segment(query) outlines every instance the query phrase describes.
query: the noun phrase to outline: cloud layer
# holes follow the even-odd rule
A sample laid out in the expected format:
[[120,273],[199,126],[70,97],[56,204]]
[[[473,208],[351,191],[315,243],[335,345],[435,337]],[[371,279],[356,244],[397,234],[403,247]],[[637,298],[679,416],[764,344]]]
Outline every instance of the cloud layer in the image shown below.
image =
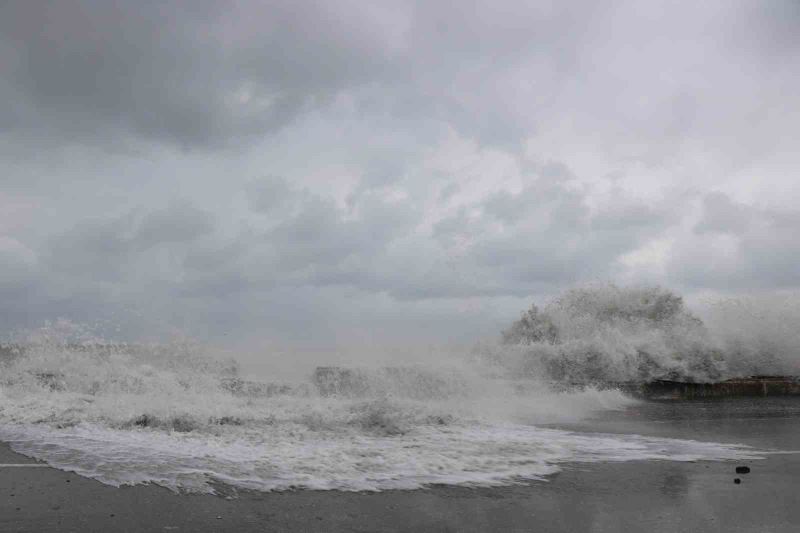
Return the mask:
[[232,334],[283,343],[331,345],[348,340],[459,339],[494,333],[528,304],[572,284],[602,280],[666,284],[691,293],[798,288],[800,280],[793,258],[800,255],[797,185],[800,148],[794,131],[800,119],[798,9],[796,2],[616,3],[611,7],[584,2],[391,2],[370,6],[355,2],[244,1],[183,3],[6,1],[0,9],[0,255],[0,316],[9,327],[34,325],[59,316],[169,325],[215,339]]

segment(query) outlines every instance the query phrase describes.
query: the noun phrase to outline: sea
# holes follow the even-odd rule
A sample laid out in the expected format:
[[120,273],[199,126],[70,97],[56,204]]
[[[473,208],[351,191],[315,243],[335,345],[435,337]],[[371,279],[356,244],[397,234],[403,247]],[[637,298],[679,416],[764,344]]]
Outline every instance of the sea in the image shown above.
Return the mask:
[[704,317],[688,309],[678,295],[662,289],[628,289],[607,286],[572,289],[541,308],[531,308],[499,338],[453,354],[410,363],[402,359],[376,364],[367,357],[347,367],[323,362],[293,380],[248,375],[234,358],[222,357],[197,342],[120,342],[97,336],[86,327],[61,320],[25,332],[0,349],[0,439],[17,452],[112,486],[154,484],[185,493],[234,493],[238,490],[279,491],[302,489],[352,491],[412,490],[439,485],[487,487],[546,481],[567,464],[601,462],[755,460],[771,452],[732,442],[710,442],[702,439],[657,437],[603,430],[602,424],[580,424],[630,409],[643,401],[623,394],[614,384],[660,380],[711,381],[756,374],[798,374],[797,306],[791,302],[726,300],[715,302]]

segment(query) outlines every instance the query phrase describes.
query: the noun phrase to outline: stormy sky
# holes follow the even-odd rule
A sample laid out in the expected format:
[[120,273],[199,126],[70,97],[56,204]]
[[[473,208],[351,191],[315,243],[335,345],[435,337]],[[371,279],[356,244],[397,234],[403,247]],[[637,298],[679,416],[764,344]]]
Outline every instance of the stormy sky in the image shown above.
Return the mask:
[[495,334],[530,304],[578,283],[658,283],[691,296],[794,289],[800,287],[800,96],[800,3],[795,0],[623,1],[232,1],[155,2],[10,0],[0,3],[0,317],[4,329],[33,327],[61,316],[79,322],[106,321],[132,331],[173,330],[206,340],[249,339],[280,347],[314,347],[473,339]]

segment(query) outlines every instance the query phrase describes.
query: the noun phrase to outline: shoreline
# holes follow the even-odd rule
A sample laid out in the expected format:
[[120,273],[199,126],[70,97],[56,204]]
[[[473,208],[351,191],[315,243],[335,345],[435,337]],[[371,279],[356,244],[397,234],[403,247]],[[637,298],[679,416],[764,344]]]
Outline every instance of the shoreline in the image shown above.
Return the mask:
[[[748,462],[751,474],[735,474],[736,461],[704,462],[642,461],[616,463],[568,463],[546,480],[496,488],[438,486],[417,490],[368,493],[302,490],[266,493],[239,490],[235,497],[175,493],[153,484],[117,488],[50,467],[0,468],[0,531],[388,531],[581,531],[604,532],[629,531],[762,531],[787,532],[800,530],[800,493],[796,490],[800,472],[800,453],[783,453]],[[600,419],[562,427],[582,431],[620,432],[745,444],[761,449],[800,450],[800,400],[764,400],[755,402],[673,403],[643,403],[625,413],[611,413]],[[36,464],[35,460],[14,452],[4,443],[0,445],[0,464]]]
[[[0,531],[366,531],[582,531],[605,532],[628,531],[796,531],[800,521],[800,496],[796,492],[796,477],[800,472],[800,456],[778,455],[750,463],[753,472],[745,476],[735,474],[735,461],[684,463],[670,461],[570,464],[547,480],[500,488],[434,487],[420,490],[361,493],[305,490],[268,493],[241,491],[234,500],[219,496],[174,493],[162,487],[147,485],[116,488],[54,468],[21,468],[0,470]],[[11,453],[4,444],[0,456],[5,461]],[[740,486],[733,483],[734,477],[744,478]]]

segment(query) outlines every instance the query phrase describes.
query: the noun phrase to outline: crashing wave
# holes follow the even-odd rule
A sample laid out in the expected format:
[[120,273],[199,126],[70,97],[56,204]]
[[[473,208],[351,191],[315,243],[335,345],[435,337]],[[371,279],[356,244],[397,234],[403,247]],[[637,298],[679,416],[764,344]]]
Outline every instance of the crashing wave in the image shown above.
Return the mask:
[[[741,300],[729,300],[716,304],[705,323],[687,309],[681,297],[668,290],[656,287],[620,287],[608,285],[572,289],[551,301],[541,310],[534,305],[502,335],[502,347],[487,355],[497,363],[512,366],[519,372],[564,382],[591,383],[648,382],[658,380],[693,382],[713,382],[735,377],[799,373],[800,337],[787,329],[777,334],[775,327],[767,328],[763,317],[745,305],[749,312],[742,312]],[[772,310],[772,315],[791,320],[784,307]]]
[[[623,408],[634,401],[617,391],[590,387],[569,391],[554,390],[547,381],[555,378],[588,382],[675,375],[707,380],[737,368],[724,343],[667,290],[575,289],[539,311],[534,308],[504,336],[507,343],[450,361],[432,361],[424,365],[356,368],[320,367],[306,379],[295,382],[257,382],[242,376],[236,362],[216,359],[196,344],[117,344],[104,342],[65,322],[44,328],[20,343],[0,349],[0,439],[19,451],[108,484],[156,483],[177,491],[214,492],[216,482],[259,491],[299,488],[354,490],[412,489],[438,483],[483,486],[516,483],[557,472],[563,462],[586,461],[734,459],[756,456],[752,450],[738,446],[623,435],[582,434],[542,428],[536,424],[579,420],[599,410]],[[747,352],[740,341],[737,353],[741,359]]]

